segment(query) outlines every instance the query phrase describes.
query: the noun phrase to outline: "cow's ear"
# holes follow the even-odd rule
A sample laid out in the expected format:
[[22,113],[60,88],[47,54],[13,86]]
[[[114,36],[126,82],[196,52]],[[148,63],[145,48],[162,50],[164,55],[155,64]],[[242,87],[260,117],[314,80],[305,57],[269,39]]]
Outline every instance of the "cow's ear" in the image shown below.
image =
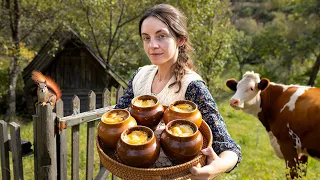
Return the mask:
[[229,78],[226,82],[226,86],[230,89],[234,91],[238,90],[237,89],[237,85],[238,83],[236,79],[232,78],[230,80]]
[[270,84],[270,80],[266,78],[262,78],[260,82],[258,84],[258,89],[262,91],[263,91],[268,88],[268,87]]

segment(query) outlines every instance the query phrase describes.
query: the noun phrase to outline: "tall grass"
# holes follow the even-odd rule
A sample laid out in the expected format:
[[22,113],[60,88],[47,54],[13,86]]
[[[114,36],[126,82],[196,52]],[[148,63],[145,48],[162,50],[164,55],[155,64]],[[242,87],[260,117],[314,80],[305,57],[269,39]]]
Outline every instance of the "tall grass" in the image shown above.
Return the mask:
[[[242,148],[242,161],[237,168],[236,168],[230,173],[219,176],[218,179],[235,180],[244,180],[248,179],[253,180],[280,180],[285,179],[285,175],[286,169],[284,160],[277,158],[271,147],[267,134],[264,128],[261,124],[258,119],[241,111],[236,111],[224,102],[218,105],[219,110],[225,121],[229,132],[234,139]],[[80,126],[80,168],[79,166],[80,174],[80,179],[85,179],[86,153],[86,124]],[[312,158],[309,158],[307,176],[301,179],[307,180],[320,179],[320,163]],[[33,155],[23,157],[24,176],[26,180],[30,180],[34,179],[33,170]],[[30,141],[33,142],[33,133],[32,122],[30,123],[20,123],[21,127],[21,137]],[[68,179],[71,179],[71,128],[68,128],[68,170]],[[95,148],[95,153],[94,176],[99,172],[99,156]],[[1,171],[0,176],[1,178]]]

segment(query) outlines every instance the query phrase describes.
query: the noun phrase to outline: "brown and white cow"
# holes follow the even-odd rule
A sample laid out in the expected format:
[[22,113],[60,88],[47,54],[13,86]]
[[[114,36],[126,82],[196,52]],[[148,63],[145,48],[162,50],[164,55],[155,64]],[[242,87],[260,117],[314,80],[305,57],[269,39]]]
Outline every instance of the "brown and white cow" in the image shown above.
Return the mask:
[[291,168],[290,174],[292,178],[298,176],[294,171],[298,167],[297,163],[301,161],[307,161],[307,156],[303,155],[308,155],[320,161],[320,88],[294,85],[284,85],[271,82],[266,78],[260,79],[259,74],[252,72],[246,72],[241,80],[238,82],[234,79],[227,80],[226,85],[232,90],[236,92],[230,100],[230,105],[236,109],[241,109],[245,112],[256,116],[261,122],[267,131],[268,132],[271,144],[277,156],[286,160],[287,166]]

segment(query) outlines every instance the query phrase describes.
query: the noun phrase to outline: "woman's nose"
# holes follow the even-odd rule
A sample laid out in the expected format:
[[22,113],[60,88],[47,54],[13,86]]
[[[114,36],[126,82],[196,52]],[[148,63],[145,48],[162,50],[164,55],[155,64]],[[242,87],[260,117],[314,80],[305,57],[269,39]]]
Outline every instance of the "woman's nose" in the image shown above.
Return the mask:
[[150,40],[149,46],[152,48],[158,48],[159,46],[159,44],[157,40],[153,38]]

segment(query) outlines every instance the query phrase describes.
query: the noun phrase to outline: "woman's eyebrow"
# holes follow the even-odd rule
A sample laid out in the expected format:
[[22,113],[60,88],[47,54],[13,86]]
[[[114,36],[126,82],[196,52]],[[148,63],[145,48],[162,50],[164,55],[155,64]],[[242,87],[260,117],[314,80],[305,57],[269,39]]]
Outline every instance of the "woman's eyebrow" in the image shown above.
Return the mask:
[[[157,33],[154,34],[163,33],[168,33],[166,30],[162,29],[161,29],[155,32]],[[141,37],[143,35],[149,35],[146,33],[141,33]]]
[[162,29],[161,29],[157,31],[156,30],[156,34],[164,32],[164,33],[168,33],[168,32]]

